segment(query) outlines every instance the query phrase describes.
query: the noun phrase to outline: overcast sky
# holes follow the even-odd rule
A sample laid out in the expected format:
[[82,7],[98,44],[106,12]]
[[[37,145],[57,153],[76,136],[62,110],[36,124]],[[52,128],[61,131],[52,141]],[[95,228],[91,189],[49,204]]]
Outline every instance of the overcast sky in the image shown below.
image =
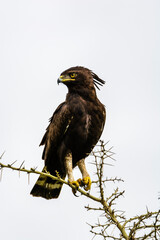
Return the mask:
[[[24,159],[27,168],[38,166],[41,171],[43,164],[41,158],[42,149],[38,146],[48,124],[48,120],[57,106],[65,99],[67,88],[61,84],[57,86],[57,79],[62,71],[72,66],[82,65],[91,69],[100,77],[106,81],[106,85],[97,93],[101,101],[105,104],[107,112],[107,121],[102,138],[105,142],[110,141],[109,146],[114,146],[116,162],[114,167],[106,167],[105,176],[118,176],[125,180],[124,184],[120,184],[120,189],[126,189],[125,197],[120,200],[120,208],[130,216],[145,212],[146,206],[153,211],[159,209],[158,194],[160,187],[160,45],[160,0],[83,0],[79,1],[71,0],[32,0],[22,1],[0,0],[0,79],[1,83],[0,106],[1,115],[0,132],[0,154],[6,151],[1,162],[10,163],[18,159],[19,166]],[[88,213],[84,208],[90,201],[84,197],[75,198],[67,187],[63,188],[59,199],[47,201],[41,198],[33,198],[29,193],[37,177],[31,176],[29,186],[26,174],[21,173],[20,179],[18,173],[8,170],[4,170],[0,187],[0,238],[6,240],[65,239],[79,240],[92,238],[86,221],[96,223],[97,215]],[[75,175],[80,177],[79,170],[74,170]],[[88,170],[92,168],[87,164]]]

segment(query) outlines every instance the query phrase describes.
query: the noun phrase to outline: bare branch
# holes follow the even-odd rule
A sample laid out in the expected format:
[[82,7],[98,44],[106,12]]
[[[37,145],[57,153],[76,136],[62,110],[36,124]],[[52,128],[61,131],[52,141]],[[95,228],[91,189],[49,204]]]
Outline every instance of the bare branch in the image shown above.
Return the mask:
[[[99,196],[94,196],[80,188],[78,188],[64,180],[60,177],[58,173],[55,177],[48,172],[41,172],[37,170],[37,168],[26,169],[24,166],[24,160],[19,167],[15,167],[16,160],[11,164],[6,164],[0,163],[0,169],[1,173],[0,180],[2,176],[2,169],[7,168],[20,172],[24,172],[28,174],[28,183],[30,179],[30,174],[36,174],[45,176],[49,177],[54,180],[57,180],[62,183],[67,185],[71,188],[79,192],[83,195],[98,203],[98,207],[86,206],[87,211],[92,211],[101,213],[95,225],[88,224],[91,228],[90,232],[93,234],[93,238],[100,237],[104,239],[108,239],[119,240],[124,239],[129,240],[133,240],[160,239],[160,211],[156,211],[152,212],[147,209],[146,213],[126,219],[125,212],[115,208],[119,197],[123,196],[125,191],[119,191],[119,188],[113,189],[110,195],[107,192],[107,197],[105,197],[107,187],[105,186],[112,183],[117,184],[124,181],[120,178],[116,177],[108,178],[104,176],[104,168],[111,164],[107,160],[113,160],[112,155],[113,157],[112,147],[106,150],[106,144],[102,141],[100,141],[96,148],[92,153],[94,160],[93,165],[95,168],[95,178],[92,183],[97,187]],[[4,154],[4,152],[0,157],[1,160]]]
[[62,183],[67,185],[73,189],[78,191],[83,195],[95,201],[100,202],[101,200],[101,199],[94,196],[93,196],[87,192],[86,192],[80,188],[78,188],[64,180],[58,177],[56,177],[50,174],[51,173],[46,173],[38,171],[33,168],[32,167],[29,171],[29,169],[22,168],[22,166],[23,164],[20,165],[20,167],[14,167],[13,164],[10,164],[6,165],[2,163],[0,163],[0,170],[4,169],[2,168],[7,168],[17,171],[21,172],[25,172],[29,174],[36,174],[45,176],[49,177],[54,180],[58,180],[59,182],[63,182]]

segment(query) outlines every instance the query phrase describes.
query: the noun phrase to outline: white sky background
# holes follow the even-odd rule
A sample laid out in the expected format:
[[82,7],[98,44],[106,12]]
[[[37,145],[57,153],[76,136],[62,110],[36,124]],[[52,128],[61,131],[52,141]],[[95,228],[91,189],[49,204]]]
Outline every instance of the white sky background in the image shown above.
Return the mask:
[[[119,201],[120,209],[125,210],[129,216],[145,212],[147,205],[150,210],[157,210],[159,206],[158,197],[160,186],[160,91],[160,2],[155,0],[101,0],[97,1],[93,0],[70,1],[64,0],[48,1],[35,0],[21,1],[1,0],[0,5],[0,79],[1,83],[0,104],[1,117],[0,130],[0,155],[6,150],[2,162],[11,163],[17,159],[19,166],[24,159],[27,168],[38,166],[40,170],[43,165],[41,158],[42,149],[38,146],[48,124],[48,120],[57,106],[64,100],[67,90],[65,86],[57,84],[57,79],[62,71],[72,66],[81,65],[89,68],[107,82],[98,94],[100,100],[107,106],[107,121],[102,138],[105,142],[110,140],[109,146],[114,146],[116,162],[114,167],[107,167],[105,175],[122,177],[126,182],[120,185],[120,189],[126,189],[125,197]],[[25,240],[44,239],[91,239],[92,235],[89,232],[89,227],[86,222],[96,222],[97,217],[96,213],[88,213],[84,208],[90,201],[84,197],[75,198],[67,187],[64,187],[58,200],[52,200],[48,201],[40,198],[33,198],[29,193],[37,177],[32,175],[28,186],[27,175],[22,173],[19,180],[18,173],[9,170],[4,170],[0,187],[0,239]],[[80,177],[79,170],[74,170],[76,176]]]

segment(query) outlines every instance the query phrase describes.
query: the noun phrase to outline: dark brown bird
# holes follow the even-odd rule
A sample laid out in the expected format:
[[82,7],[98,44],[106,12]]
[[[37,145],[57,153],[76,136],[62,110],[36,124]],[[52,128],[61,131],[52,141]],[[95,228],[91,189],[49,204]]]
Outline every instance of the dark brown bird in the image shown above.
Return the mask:
[[[98,100],[96,93],[95,86],[99,89],[98,85],[102,86],[105,82],[89,69],[79,66],[70,68],[62,73],[58,79],[58,83],[64,83],[68,88],[68,93],[65,101],[58,106],[50,120],[50,123],[42,140],[40,145],[44,145],[44,149],[42,157],[46,163],[43,171],[47,171],[56,177],[58,172],[61,178],[65,179],[66,175],[68,176],[68,181],[78,187],[79,185],[84,184],[85,190],[89,190],[91,186],[91,180],[85,166],[85,159],[90,153],[101,136],[105,122],[105,106]],[[39,196],[48,199],[56,198],[59,196],[62,186],[60,182],[44,176],[40,175],[31,192],[32,196]],[[73,169],[77,164],[82,174],[82,180],[75,181],[73,175]]]

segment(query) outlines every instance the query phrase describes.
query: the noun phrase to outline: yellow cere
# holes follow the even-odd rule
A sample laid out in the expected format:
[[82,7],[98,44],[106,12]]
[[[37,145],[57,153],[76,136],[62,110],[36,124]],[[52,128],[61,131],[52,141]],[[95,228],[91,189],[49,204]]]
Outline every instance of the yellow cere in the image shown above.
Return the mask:
[[69,76],[66,76],[62,75],[58,78],[63,82],[70,81],[75,81],[75,78],[72,77],[76,77],[76,74],[69,74]]

